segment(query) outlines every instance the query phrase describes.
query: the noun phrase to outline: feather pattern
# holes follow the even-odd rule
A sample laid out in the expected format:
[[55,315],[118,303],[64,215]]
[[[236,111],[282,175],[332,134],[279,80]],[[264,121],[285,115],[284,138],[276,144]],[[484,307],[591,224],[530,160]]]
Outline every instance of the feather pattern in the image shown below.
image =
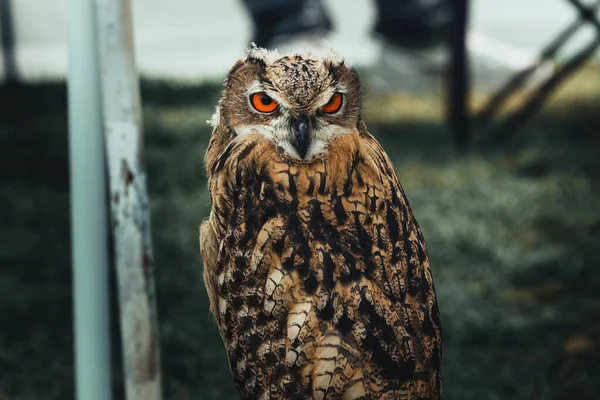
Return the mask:
[[232,129],[220,123],[215,127],[206,156],[212,205],[211,216],[201,227],[200,240],[205,282],[210,299],[211,308],[224,341],[236,387],[244,399],[438,399],[441,388],[441,332],[439,315],[425,242],[390,160],[359,117],[354,129],[332,138],[323,154],[297,163],[266,137],[256,132],[237,137]]

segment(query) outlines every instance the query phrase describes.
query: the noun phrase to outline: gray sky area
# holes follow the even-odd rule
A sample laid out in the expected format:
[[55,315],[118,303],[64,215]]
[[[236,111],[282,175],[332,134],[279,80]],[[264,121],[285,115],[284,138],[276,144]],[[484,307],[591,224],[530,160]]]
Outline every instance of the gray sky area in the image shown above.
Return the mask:
[[[195,81],[207,79],[221,78],[230,65],[242,55],[250,36],[250,23],[240,0],[132,0],[133,6],[137,64],[143,76]],[[516,68],[536,56],[536,51],[577,16],[566,0],[472,0],[470,47],[475,57],[481,56]],[[18,66],[22,77],[27,80],[62,79],[67,71],[66,24],[66,0],[13,0],[14,22],[16,30]],[[369,34],[374,15],[373,1],[364,0],[325,0],[334,20],[336,30],[329,39],[334,49],[352,63],[363,66],[374,65],[381,47]],[[593,29],[585,28],[575,39],[567,52],[579,47],[593,36]]]

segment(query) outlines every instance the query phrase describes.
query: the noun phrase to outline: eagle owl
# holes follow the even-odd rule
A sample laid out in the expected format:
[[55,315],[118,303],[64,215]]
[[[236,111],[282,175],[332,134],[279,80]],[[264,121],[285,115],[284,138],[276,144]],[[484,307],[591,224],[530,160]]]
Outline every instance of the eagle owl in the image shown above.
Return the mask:
[[245,60],[239,60],[229,71],[224,91],[212,121],[214,128],[205,157],[212,207],[210,215],[200,228],[200,244],[204,267],[204,279],[213,313],[227,351],[234,382],[243,399],[439,399],[441,387],[441,335],[439,314],[424,240],[393,167],[382,147],[368,132],[361,113],[361,90],[357,73],[334,56],[321,58],[310,54],[282,54],[253,47]]

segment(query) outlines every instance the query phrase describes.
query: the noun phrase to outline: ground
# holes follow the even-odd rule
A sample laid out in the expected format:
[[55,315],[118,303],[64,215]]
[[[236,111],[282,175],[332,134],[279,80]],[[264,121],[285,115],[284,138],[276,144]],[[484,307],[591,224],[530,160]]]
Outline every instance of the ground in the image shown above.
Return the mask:
[[[473,148],[467,154],[456,151],[450,134],[439,121],[438,103],[430,97],[416,98],[366,96],[367,125],[391,156],[425,236],[431,258],[444,331],[444,399],[596,399],[600,393],[600,241],[600,120],[597,69],[588,68],[567,86],[545,109],[504,144],[491,145],[486,131],[477,129]],[[49,399],[73,399],[73,349],[69,223],[68,163],[64,85],[46,85],[6,88],[0,92],[2,103],[11,105],[9,114],[4,107],[0,121],[0,319],[0,400]],[[156,263],[156,278],[166,399],[236,399],[218,330],[208,311],[208,301],[201,279],[202,267],[198,247],[198,226],[210,210],[202,159],[211,130],[207,123],[220,92],[219,85],[175,86],[158,82],[143,82],[145,153],[148,172]],[[116,320],[117,311],[113,301],[113,337],[116,399],[122,398]]]

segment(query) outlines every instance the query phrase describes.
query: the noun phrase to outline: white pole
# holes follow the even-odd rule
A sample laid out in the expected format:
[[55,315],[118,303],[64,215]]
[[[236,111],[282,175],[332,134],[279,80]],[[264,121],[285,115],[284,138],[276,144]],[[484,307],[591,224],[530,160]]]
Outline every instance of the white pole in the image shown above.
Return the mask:
[[153,257],[145,173],[142,158],[142,128],[139,86],[135,65],[130,2],[126,0],[96,0],[101,70],[101,84],[105,130],[106,153],[108,162],[111,211],[118,285],[126,394],[127,400],[160,400],[162,393],[153,272]]
[[68,32],[69,54],[68,93],[71,206],[72,250],[74,297],[76,385],[77,400],[111,400],[111,386],[108,295],[107,222],[105,178],[104,147],[97,52],[93,0],[68,0]]

